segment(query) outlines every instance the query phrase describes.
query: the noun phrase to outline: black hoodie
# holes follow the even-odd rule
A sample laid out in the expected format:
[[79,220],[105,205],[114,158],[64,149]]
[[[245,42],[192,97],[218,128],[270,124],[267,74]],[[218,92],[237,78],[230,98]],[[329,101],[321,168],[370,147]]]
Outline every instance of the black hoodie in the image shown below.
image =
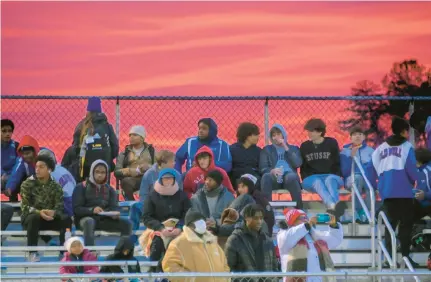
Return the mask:
[[[134,256],[134,244],[129,237],[121,237],[117,244],[115,248],[114,253],[106,257],[106,261],[124,261],[133,260],[137,262],[136,265],[128,265],[128,273],[140,273],[141,271],[140,266],[138,260]],[[104,266],[100,269],[100,273],[124,273],[124,272],[121,266]],[[130,250],[127,256],[122,253],[126,250]]]

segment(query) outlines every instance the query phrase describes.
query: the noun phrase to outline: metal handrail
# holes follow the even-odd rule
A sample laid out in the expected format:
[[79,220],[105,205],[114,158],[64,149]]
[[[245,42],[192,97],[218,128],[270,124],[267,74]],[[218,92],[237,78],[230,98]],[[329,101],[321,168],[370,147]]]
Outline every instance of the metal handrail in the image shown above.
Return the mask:
[[[357,197],[365,213],[368,220],[371,231],[371,261],[372,269],[375,269],[376,265],[376,260],[375,256],[376,252],[375,231],[376,222],[375,211],[375,196],[374,189],[368,179],[358,158],[355,155],[353,158],[351,174],[352,184],[352,189],[353,191],[351,199],[352,203],[352,217],[353,215],[352,224],[353,234],[356,235],[355,207],[355,196]],[[355,163],[358,168],[367,186],[370,191],[371,203],[371,211],[369,211],[364,201],[363,201],[361,193],[359,191],[357,186],[355,182]]]
[[[405,256],[403,256],[404,265],[408,266],[406,267],[411,271],[409,272],[415,273],[415,271],[409,259]],[[417,276],[413,276],[413,278],[414,278],[416,282],[420,282],[420,280]],[[402,279],[403,281],[405,280],[403,279]]]
[[[382,251],[391,268],[391,269],[396,270],[397,266],[396,259],[397,252],[396,254],[396,237],[395,233],[384,212],[382,211],[381,210],[378,216],[377,237],[378,243],[378,270],[381,271],[382,269],[382,261],[381,257],[382,255]],[[381,231],[382,224],[382,220],[389,233],[391,238],[392,256],[389,254],[382,240],[382,229]],[[385,238],[386,241],[390,238]],[[381,281],[381,278],[379,278],[379,281]]]
[[[46,252],[65,251],[65,247],[61,246],[2,246],[1,249],[2,252],[30,252],[37,251],[35,252],[41,251]],[[89,250],[90,251],[114,251],[115,247],[116,246],[86,246],[85,248]],[[135,253],[139,252],[139,251],[136,247],[134,251]]]
[[[38,268],[49,267],[72,266],[120,266],[137,265],[137,260],[124,260],[122,261],[69,261],[65,262],[61,261],[55,262],[2,262],[0,267],[13,268]],[[157,266],[158,262],[156,261],[139,261],[138,260],[139,264],[145,266]]]

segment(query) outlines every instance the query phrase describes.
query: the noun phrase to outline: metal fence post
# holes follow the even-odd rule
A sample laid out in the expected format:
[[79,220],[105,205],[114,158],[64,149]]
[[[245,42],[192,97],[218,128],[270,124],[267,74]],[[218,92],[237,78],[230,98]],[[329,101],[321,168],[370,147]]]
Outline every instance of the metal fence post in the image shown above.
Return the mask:
[[[411,144],[412,144],[414,148],[416,147],[415,144],[415,130],[411,127],[410,126],[409,133],[409,140]],[[409,120],[410,118],[414,112],[414,101],[412,100],[409,105]]]
[[[120,98],[121,97],[117,96],[116,103],[115,122],[115,129],[117,137],[118,143],[119,145],[120,143],[120,138],[121,134],[120,133]],[[119,186],[119,181],[116,177],[115,185],[116,184],[117,200],[119,200],[120,191]]]
[[268,104],[269,99],[267,96],[265,101],[264,108],[264,126],[265,146],[268,145],[269,135],[269,102]]

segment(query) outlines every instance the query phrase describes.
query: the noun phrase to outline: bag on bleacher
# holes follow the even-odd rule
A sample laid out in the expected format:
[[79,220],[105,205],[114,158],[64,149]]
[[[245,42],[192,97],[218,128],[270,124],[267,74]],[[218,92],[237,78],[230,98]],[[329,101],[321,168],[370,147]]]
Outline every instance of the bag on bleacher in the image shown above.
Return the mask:
[[428,251],[430,247],[431,241],[430,234],[424,234],[423,231],[426,227],[426,225],[418,224],[416,224],[412,233],[411,247],[413,252],[419,252]]

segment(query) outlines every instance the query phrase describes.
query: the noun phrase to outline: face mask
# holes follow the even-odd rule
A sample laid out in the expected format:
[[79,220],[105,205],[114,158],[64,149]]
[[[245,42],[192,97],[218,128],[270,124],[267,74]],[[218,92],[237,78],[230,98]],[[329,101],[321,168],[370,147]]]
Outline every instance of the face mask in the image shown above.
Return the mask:
[[203,220],[199,220],[195,222],[194,221],[195,228],[195,232],[202,235],[203,234],[206,232],[206,222]]

